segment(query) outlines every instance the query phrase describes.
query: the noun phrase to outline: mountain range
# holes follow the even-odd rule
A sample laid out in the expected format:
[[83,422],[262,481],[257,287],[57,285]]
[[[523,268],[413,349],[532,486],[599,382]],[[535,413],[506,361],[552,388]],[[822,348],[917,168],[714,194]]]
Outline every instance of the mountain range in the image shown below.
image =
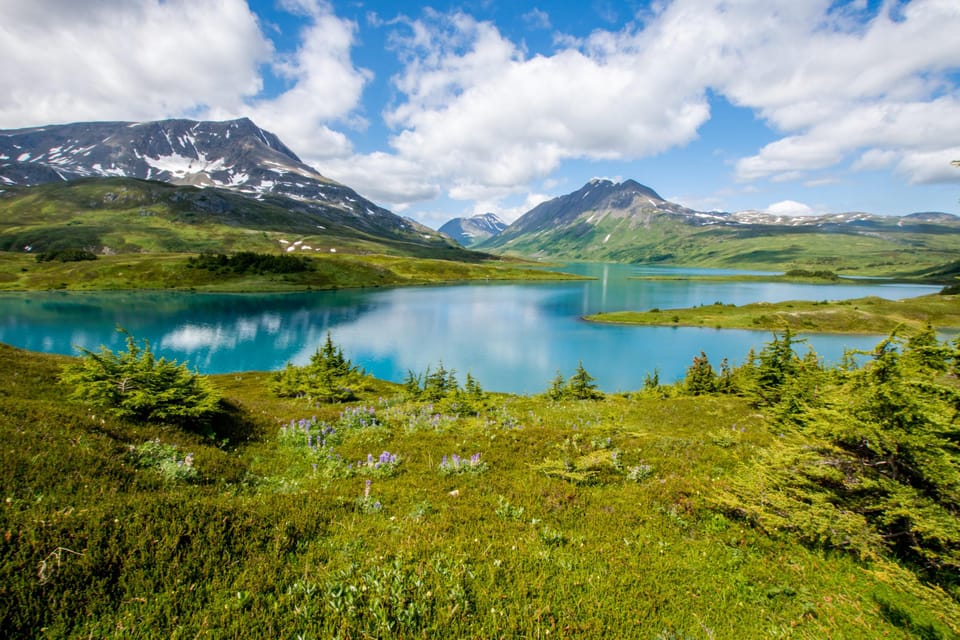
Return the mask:
[[499,234],[507,227],[506,223],[493,213],[485,213],[467,217],[462,217],[451,219],[439,228],[438,231],[450,237],[464,247],[471,247]]
[[[175,119],[150,122],[93,122],[0,130],[0,250],[42,250],[77,246],[97,252],[234,250],[248,247],[386,253],[476,261],[474,250],[539,258],[781,269],[796,265],[873,273],[903,273],[906,268],[944,269],[960,256],[960,217],[935,212],[883,217],[862,212],[790,217],[754,211],[735,212],[697,211],[666,200],[654,190],[635,181],[591,180],[578,190],[540,204],[507,226],[493,214],[451,220],[438,232],[386,210],[306,164],[275,135],[243,118],[221,122]],[[212,239],[188,230],[203,224],[222,228]]]
[[820,266],[838,270],[851,269],[891,270],[914,262],[920,254],[924,264],[931,266],[955,261],[960,253],[960,217],[940,212],[915,213],[903,216],[882,216],[861,212],[840,213],[815,216],[781,216],[755,211],[736,212],[698,211],[667,201],[654,190],[633,180],[616,182],[594,178],[577,191],[546,201],[521,216],[497,235],[475,246],[477,250],[549,258],[621,262],[780,268],[796,263],[805,267]]
[[[304,232],[304,223],[320,236],[334,228],[337,234],[374,243],[385,240],[395,245],[408,245],[414,252],[451,250],[450,240],[415,221],[401,217],[369,201],[350,188],[326,177],[305,163],[275,135],[258,127],[248,118],[219,122],[176,119],[147,122],[87,122],[0,131],[0,188],[62,183],[72,185],[83,179],[122,178],[164,182],[182,187],[175,196],[182,203],[199,202],[198,211],[210,213],[211,201],[226,221],[249,217],[243,208],[274,206],[299,215],[300,219],[292,230],[282,215],[274,231]],[[24,194],[7,188],[6,198]]]

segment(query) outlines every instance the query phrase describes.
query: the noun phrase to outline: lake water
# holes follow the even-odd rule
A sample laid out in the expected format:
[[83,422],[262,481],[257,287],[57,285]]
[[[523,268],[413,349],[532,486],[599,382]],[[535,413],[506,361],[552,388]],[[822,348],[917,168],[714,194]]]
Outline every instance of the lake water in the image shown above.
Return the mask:
[[[351,360],[377,377],[400,382],[410,369],[418,373],[441,362],[462,376],[469,372],[488,390],[522,393],[541,393],[558,371],[569,377],[580,360],[605,392],[640,389],[645,375],[657,369],[664,383],[682,377],[694,356],[703,350],[716,367],[724,356],[734,365],[742,363],[751,348],[759,350],[773,336],[768,332],[672,327],[640,327],[599,325],[581,321],[583,315],[604,311],[678,308],[720,302],[740,305],[758,301],[845,299],[871,295],[897,299],[937,292],[938,287],[859,281],[854,286],[739,282],[656,281],[630,280],[629,276],[716,271],[575,263],[562,270],[597,277],[583,282],[486,284],[275,294],[212,294],[157,292],[76,293],[50,292],[0,294],[0,341],[39,352],[76,353],[76,347],[119,349],[125,344],[115,328],[123,327],[138,339],[148,338],[156,353],[183,362],[203,373],[280,369],[289,361],[304,365],[329,332]],[[869,349],[880,340],[877,336],[810,335],[809,342],[827,361],[837,362],[846,348]]]

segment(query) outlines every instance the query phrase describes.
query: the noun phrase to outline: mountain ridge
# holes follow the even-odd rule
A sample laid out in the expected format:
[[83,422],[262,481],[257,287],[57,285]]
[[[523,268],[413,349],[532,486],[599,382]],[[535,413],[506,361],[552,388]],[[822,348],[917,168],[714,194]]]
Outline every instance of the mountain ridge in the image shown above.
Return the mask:
[[397,215],[362,197],[354,190],[325,176],[305,163],[274,134],[263,129],[247,118],[223,121],[176,119],[142,122],[85,122],[0,130],[0,187],[29,186],[88,178],[130,178],[229,191],[259,201],[269,201],[316,217],[320,228],[335,222],[364,235],[446,250],[450,243],[446,238],[417,222]]
[[489,212],[472,216],[453,218],[439,227],[438,232],[445,234],[462,246],[469,248],[501,233],[508,225],[494,213]]
[[882,216],[861,212],[834,213],[815,216],[786,216],[757,211],[728,212],[695,210],[663,199],[656,191],[633,180],[618,182],[596,178],[575,191],[541,203],[517,219],[501,233],[475,246],[479,250],[541,258],[721,266],[789,266],[851,268],[851,249],[856,248],[856,260],[874,270],[908,262],[895,253],[907,251],[926,254],[930,266],[949,262],[960,248],[960,217],[940,212],[918,212],[903,216]]

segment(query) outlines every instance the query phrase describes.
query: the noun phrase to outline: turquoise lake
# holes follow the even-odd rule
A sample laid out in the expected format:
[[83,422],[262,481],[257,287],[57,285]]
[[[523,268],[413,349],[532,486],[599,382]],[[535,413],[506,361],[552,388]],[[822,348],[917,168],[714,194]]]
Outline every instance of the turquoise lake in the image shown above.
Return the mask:
[[[469,371],[488,390],[535,394],[545,390],[558,371],[569,377],[580,360],[605,392],[640,389],[645,375],[657,371],[665,383],[683,376],[693,357],[704,351],[716,367],[724,356],[734,365],[741,364],[751,348],[759,349],[773,336],[769,332],[673,327],[638,327],[599,325],[581,321],[582,316],[600,311],[666,309],[720,302],[739,305],[759,301],[846,299],[872,295],[896,300],[936,292],[939,287],[860,280],[855,284],[821,285],[746,282],[649,281],[628,279],[632,276],[719,271],[659,268],[628,265],[572,264],[561,270],[593,276],[596,280],[553,283],[507,283],[272,294],[213,294],[158,292],[36,292],[0,294],[0,341],[30,350],[67,354],[76,353],[76,347],[119,349],[125,344],[116,327],[123,327],[138,339],[148,339],[156,352],[207,374],[282,368],[287,362],[305,364],[330,331],[349,359],[377,377],[401,382],[409,370],[420,372],[439,363],[463,376]],[[808,343],[827,361],[836,362],[846,349],[870,349],[880,336],[808,335]]]

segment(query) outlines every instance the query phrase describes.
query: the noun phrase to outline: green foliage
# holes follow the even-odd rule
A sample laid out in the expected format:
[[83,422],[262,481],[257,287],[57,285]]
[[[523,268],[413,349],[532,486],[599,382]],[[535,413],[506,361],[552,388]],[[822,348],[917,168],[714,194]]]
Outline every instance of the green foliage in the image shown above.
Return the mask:
[[275,373],[271,378],[270,387],[275,394],[281,397],[305,398],[311,401],[329,403],[350,401],[357,398],[357,393],[365,384],[365,374],[344,356],[342,349],[334,344],[329,331],[324,344],[311,356],[310,363],[301,367],[288,363],[285,368]]
[[[827,637],[952,638],[960,635],[960,602],[948,584],[953,568],[945,562],[937,572],[898,550],[897,519],[910,518],[919,547],[949,557],[954,513],[936,505],[949,504],[950,484],[936,458],[950,440],[958,345],[947,347],[950,367],[940,374],[919,367],[900,340],[882,376],[920,394],[920,411],[938,425],[938,439],[896,461],[910,473],[905,484],[882,476],[891,470],[822,435],[880,419],[866,390],[877,385],[863,366],[826,374],[817,395],[803,406],[803,419],[783,422],[775,407],[758,409],[753,398],[730,394],[615,394],[593,402],[546,402],[543,397],[495,395],[478,416],[441,415],[442,427],[418,426],[436,408],[403,398],[399,386],[381,382],[355,405],[315,407],[316,418],[300,420],[304,403],[266,391],[267,373],[215,376],[238,420],[266,426],[228,448],[191,432],[129,422],[64,397],[54,382],[65,358],[0,347],[0,463],[0,625],[6,637],[107,637],[500,638],[595,637],[680,638]],[[344,461],[395,451],[402,471],[383,477],[349,472]],[[486,473],[440,473],[438,461],[451,452],[482,452]],[[163,459],[185,460],[190,451],[204,482],[168,480],[157,467]],[[902,440],[928,431],[913,409],[893,423],[905,425]],[[546,461],[571,476],[546,474]],[[919,504],[920,489],[938,498]],[[941,478],[923,489],[923,478]]]
[[558,370],[556,377],[551,382],[546,394],[549,399],[554,400],[572,399],[577,400],[597,400],[603,398],[603,393],[598,390],[593,378],[584,367],[582,361],[579,361],[575,372],[567,381]]
[[97,256],[93,252],[83,249],[70,248],[66,249],[47,251],[36,254],[36,262],[43,262],[58,261],[61,262],[75,262],[96,260]]
[[154,356],[147,340],[140,346],[133,337],[126,333],[127,350],[115,353],[103,346],[98,353],[82,348],[82,359],[64,366],[61,377],[62,382],[72,387],[71,397],[106,409],[118,417],[144,422],[172,423],[195,428],[205,426],[219,410],[220,397],[207,380],[196,373],[190,372],[186,365]]
[[956,377],[943,377],[956,350],[938,343],[928,330],[905,340],[894,334],[879,343],[862,366],[831,376],[787,353],[789,335],[768,345],[760,367],[766,367],[766,375],[760,377],[762,398],[778,404],[774,415],[791,436],[761,456],[748,474],[735,483],[734,497],[725,504],[767,529],[794,531],[811,544],[848,550],[863,558],[876,558],[888,553],[911,566],[926,579],[951,591],[960,600],[960,443],[960,431],[956,418],[960,391]]
[[459,416],[476,415],[487,406],[488,396],[480,384],[468,371],[463,387],[457,380],[454,370],[447,370],[441,361],[436,370],[427,369],[423,374],[418,375],[410,370],[403,384],[406,397],[414,401],[434,403],[440,412]]
[[282,254],[267,254],[248,251],[242,251],[228,256],[220,253],[212,254],[205,253],[188,259],[187,266],[194,269],[203,269],[217,273],[227,273],[239,275],[256,274],[255,275],[300,273],[315,270],[315,264],[311,259],[301,256]]
[[567,388],[569,396],[577,400],[596,399],[601,398],[603,394],[599,392],[592,376],[584,368],[582,361],[579,361],[576,371],[570,378],[567,384]]
[[193,482],[198,480],[199,474],[193,463],[195,458],[191,452],[181,457],[177,446],[161,443],[160,439],[154,439],[131,448],[131,456],[136,467],[154,469],[166,480],[172,482]]
[[692,395],[710,394],[716,391],[718,386],[717,375],[705,354],[702,350],[699,356],[695,356],[691,365],[687,370],[684,381],[684,385],[687,392]]

